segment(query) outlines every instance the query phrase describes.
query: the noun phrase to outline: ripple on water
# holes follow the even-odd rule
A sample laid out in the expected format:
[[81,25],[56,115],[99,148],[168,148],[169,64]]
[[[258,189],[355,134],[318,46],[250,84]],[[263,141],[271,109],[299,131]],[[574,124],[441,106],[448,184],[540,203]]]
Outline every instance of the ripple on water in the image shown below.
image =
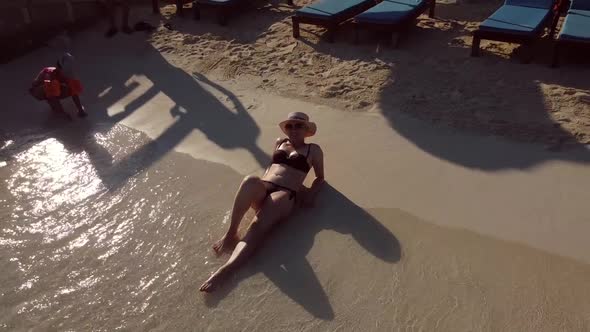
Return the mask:
[[[221,223],[212,223],[211,219],[221,221],[231,199],[221,188],[237,186],[240,177],[228,168],[207,162],[195,160],[184,154],[158,150],[158,146],[140,133],[120,125],[104,126],[90,131],[72,128],[20,136],[4,143],[0,152],[0,160],[7,162],[0,174],[7,190],[0,192],[0,199],[3,203],[0,239],[1,262],[0,292],[7,309],[0,309],[1,323],[9,327],[64,328],[84,329],[88,324],[99,329],[111,330],[117,327],[136,326],[148,317],[154,317],[162,294],[184,292],[187,271],[201,271],[202,278],[211,271],[201,269],[209,241],[210,227],[216,227],[214,233],[221,233]],[[205,179],[193,174],[210,174]]]

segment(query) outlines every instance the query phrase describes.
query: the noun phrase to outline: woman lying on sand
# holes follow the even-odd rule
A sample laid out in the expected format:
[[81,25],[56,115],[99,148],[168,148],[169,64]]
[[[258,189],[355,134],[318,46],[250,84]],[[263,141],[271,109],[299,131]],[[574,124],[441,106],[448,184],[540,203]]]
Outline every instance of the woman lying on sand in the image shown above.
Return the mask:
[[[306,114],[299,112],[294,112],[289,114],[287,119],[278,125],[289,138],[277,139],[271,165],[267,168],[262,178],[254,176],[247,176],[241,184],[236,194],[231,214],[231,223],[227,232],[213,247],[214,251],[218,253],[234,248],[229,260],[207,279],[200,288],[201,292],[212,292],[221,280],[249,258],[268,232],[276,223],[290,215],[296,204],[308,207],[312,206],[316,195],[324,181],[323,152],[317,144],[305,144],[305,138],[315,135],[316,125],[310,121]],[[256,210],[256,214],[243,238],[239,239],[237,233],[240,222],[250,206]],[[311,188],[302,195],[303,182],[312,166],[316,177]]]

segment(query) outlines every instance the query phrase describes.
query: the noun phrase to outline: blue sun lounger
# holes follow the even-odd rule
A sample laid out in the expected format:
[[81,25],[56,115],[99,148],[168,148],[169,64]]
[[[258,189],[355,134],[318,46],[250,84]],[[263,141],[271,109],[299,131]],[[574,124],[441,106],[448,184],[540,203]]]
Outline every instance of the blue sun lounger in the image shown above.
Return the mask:
[[299,38],[300,34],[299,28],[299,24],[303,23],[316,25],[325,27],[328,31],[328,39],[331,43],[334,38],[334,34],[337,27],[342,23],[363,12],[376,4],[376,0],[321,0],[297,10],[292,17],[293,33],[293,38]]
[[[480,41],[483,39],[516,43],[529,46],[540,37],[543,32],[545,27],[556,20],[552,20],[555,13],[553,10],[554,0],[506,0],[504,4],[486,20],[480,24],[479,28],[473,33],[472,56],[479,56]],[[533,54],[525,59],[525,61],[529,61]],[[551,27],[552,33],[556,26]]]
[[391,31],[392,46],[396,48],[399,38],[399,34],[395,33],[406,28],[421,14],[427,9],[429,9],[429,16],[433,18],[435,7],[435,0],[384,0],[375,6],[354,17],[353,22],[355,26],[355,42],[358,42],[359,29],[362,28]]
[[559,49],[564,46],[581,45],[586,45],[590,46],[590,0],[574,0],[571,5],[559,34],[555,42],[552,65],[554,67],[559,64]]

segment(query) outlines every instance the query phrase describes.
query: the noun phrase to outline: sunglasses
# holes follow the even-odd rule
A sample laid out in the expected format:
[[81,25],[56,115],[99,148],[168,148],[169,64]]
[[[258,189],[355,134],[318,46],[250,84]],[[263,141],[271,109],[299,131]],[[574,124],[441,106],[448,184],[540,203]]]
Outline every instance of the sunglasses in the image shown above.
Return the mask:
[[296,129],[301,129],[305,128],[305,125],[302,123],[297,123],[291,124],[293,123],[289,123],[285,125],[285,127],[287,130]]

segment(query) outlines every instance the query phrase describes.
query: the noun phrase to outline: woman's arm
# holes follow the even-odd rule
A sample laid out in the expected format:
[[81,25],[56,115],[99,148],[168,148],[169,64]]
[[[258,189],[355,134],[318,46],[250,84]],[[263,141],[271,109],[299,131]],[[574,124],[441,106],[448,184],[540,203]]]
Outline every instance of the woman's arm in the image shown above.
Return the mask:
[[313,206],[315,201],[316,196],[325,181],[324,174],[324,164],[323,151],[318,145],[314,144],[312,146],[312,165],[316,177],[314,180],[310,189],[306,191],[304,200],[303,205],[309,207]]

